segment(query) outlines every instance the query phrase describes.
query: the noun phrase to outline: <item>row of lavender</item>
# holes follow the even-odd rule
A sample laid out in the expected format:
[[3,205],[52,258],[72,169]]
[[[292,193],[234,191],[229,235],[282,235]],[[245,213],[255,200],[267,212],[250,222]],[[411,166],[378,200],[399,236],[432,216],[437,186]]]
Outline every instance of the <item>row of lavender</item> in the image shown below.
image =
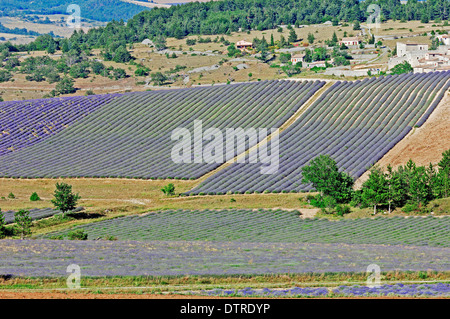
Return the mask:
[[[352,82],[337,82],[310,107],[309,111],[304,114],[291,126],[281,134],[279,143],[280,155],[279,170],[274,174],[260,174],[261,164],[247,163],[235,163],[213,175],[187,194],[222,194],[228,192],[240,193],[267,192],[294,192],[311,190],[311,186],[301,184],[301,168],[313,158],[321,154],[328,154],[334,158],[339,166],[356,178],[362,175],[371,165],[375,163],[396,144],[409,133],[413,126],[422,124],[443,96],[442,90],[448,89],[450,75],[450,71],[421,74],[411,74],[381,77]],[[256,157],[256,152],[252,152],[250,159]]]
[[57,133],[85,117],[102,106],[112,101],[122,95],[118,94],[110,94],[106,95],[100,95],[68,97],[28,100],[26,101],[10,101],[0,103],[0,156],[10,153],[35,144]]
[[449,248],[407,246],[370,245],[284,243],[211,242],[203,241],[154,241],[148,242],[126,241],[68,241],[46,240],[15,240],[5,239],[0,241],[0,274],[6,275],[40,277],[67,277],[67,267],[72,264],[77,264],[81,269],[82,278],[86,276],[162,276],[207,275],[279,274],[341,272],[350,272],[365,273],[369,265],[375,263],[379,266],[382,272],[393,271],[449,271]]
[[[106,177],[161,178],[195,179],[220,165],[220,163],[175,163],[172,159],[172,149],[176,142],[171,140],[171,133],[178,128],[186,128],[193,135],[193,121],[202,120],[203,131],[209,128],[216,128],[224,132],[226,128],[275,128],[280,126],[300,108],[326,82],[320,81],[306,81],[302,82],[274,80],[213,87],[191,88],[187,89],[131,93],[116,99],[90,116],[58,134],[38,144],[3,157],[0,166],[0,176],[11,177]],[[193,150],[198,146],[195,142],[191,144],[191,160],[195,159]],[[251,141],[246,147],[254,145],[257,141]],[[201,146],[205,147],[209,141],[204,140]],[[224,142],[224,154],[227,147]]]
[[450,217],[405,218],[401,217],[379,218],[346,219],[338,221],[331,221],[327,219],[317,219],[299,218],[300,212],[296,211],[270,210],[256,210],[237,209],[233,210],[173,210],[152,212],[143,216],[136,215],[100,221],[44,235],[47,238],[66,237],[70,231],[82,229],[88,235],[88,239],[115,237],[119,240],[153,241],[157,240],[184,241],[202,240],[207,241],[271,242],[322,243],[369,244],[406,245],[445,247],[450,247]]

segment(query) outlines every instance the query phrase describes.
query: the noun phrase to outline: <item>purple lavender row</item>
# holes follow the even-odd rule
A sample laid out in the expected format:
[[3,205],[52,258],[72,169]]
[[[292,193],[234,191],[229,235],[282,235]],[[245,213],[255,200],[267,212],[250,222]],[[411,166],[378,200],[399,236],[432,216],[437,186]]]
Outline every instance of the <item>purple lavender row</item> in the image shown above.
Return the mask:
[[11,101],[0,103],[0,156],[10,153],[35,144],[55,134],[71,125],[75,122],[89,115],[89,114],[120,96],[122,94],[109,94],[105,95],[99,95],[55,98],[24,101]]

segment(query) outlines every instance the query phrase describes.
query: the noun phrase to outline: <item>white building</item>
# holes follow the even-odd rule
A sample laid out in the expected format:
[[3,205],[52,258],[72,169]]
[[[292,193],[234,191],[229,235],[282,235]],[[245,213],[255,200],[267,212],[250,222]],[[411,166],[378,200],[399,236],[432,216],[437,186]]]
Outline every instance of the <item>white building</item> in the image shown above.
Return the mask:
[[326,61],[315,61],[313,62],[304,62],[302,67],[310,69],[314,67],[326,67]]
[[450,35],[446,34],[442,34],[444,35],[437,35],[437,39],[445,45],[450,45]]
[[291,57],[291,61],[293,65],[294,65],[300,62],[301,63],[305,62],[304,61],[305,54],[296,54]]
[[358,46],[360,44],[361,40],[359,37],[344,37],[340,42],[339,40],[339,45],[345,44],[343,45],[347,46]]
[[411,43],[409,42],[405,43],[397,42],[397,47],[396,45],[397,51],[397,57],[401,57],[404,56],[409,53],[414,53],[426,51],[428,50],[428,45],[426,44]]

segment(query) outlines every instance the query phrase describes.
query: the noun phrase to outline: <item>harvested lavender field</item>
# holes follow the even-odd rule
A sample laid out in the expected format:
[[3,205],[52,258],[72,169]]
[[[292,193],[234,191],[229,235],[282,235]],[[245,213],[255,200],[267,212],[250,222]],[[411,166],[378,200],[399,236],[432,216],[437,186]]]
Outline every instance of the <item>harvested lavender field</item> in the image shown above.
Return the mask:
[[175,242],[157,241],[147,242],[125,241],[68,241],[46,240],[1,240],[0,245],[2,256],[0,263],[0,274],[18,276],[53,277],[67,277],[66,268],[72,263],[80,266],[82,276],[138,276],[143,275],[160,276],[183,275],[225,275],[254,274],[348,272],[365,272],[368,265],[376,262],[383,271],[416,271],[423,270],[446,271],[450,270],[450,249],[446,248],[404,246],[327,244],[275,243],[215,242],[192,241],[188,242]]

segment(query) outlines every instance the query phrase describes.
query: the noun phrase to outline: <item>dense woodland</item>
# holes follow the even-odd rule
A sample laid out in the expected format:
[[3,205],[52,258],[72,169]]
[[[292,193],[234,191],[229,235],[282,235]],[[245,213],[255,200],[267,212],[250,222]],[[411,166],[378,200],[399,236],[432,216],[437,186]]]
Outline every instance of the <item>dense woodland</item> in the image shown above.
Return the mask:
[[[371,0],[359,2],[358,0],[226,0],[228,1],[195,2],[169,8],[157,8],[150,10],[146,10],[135,15],[126,23],[122,20],[109,22],[106,27],[92,28],[86,34],[82,31],[73,33],[69,41],[69,45],[74,43],[87,48],[105,48],[110,51],[122,45],[139,42],[147,38],[155,40],[159,37],[169,37],[182,38],[188,35],[207,35],[226,34],[240,30],[263,30],[275,28],[279,25],[286,24],[298,25],[322,23],[326,21],[331,21],[335,24],[342,22],[366,21],[371,12],[367,12],[368,5],[375,3],[381,7],[381,20],[393,19],[398,20],[420,20],[425,23],[438,20],[448,20],[450,9],[450,0],[429,0],[425,2],[410,0],[405,4],[401,4],[399,0]],[[87,17],[86,13],[102,12],[102,8],[111,7],[115,0],[102,1],[102,6],[93,5],[100,0],[85,0],[79,2],[82,9],[82,17]],[[17,46],[17,51],[47,49],[38,44],[32,43],[28,45]],[[48,42],[50,46],[62,47],[63,40],[52,43]],[[49,8],[62,1],[50,0]],[[88,4],[92,5],[93,10],[83,10]],[[120,7],[113,6],[116,12],[122,11]],[[44,5],[44,0],[38,0],[36,5],[40,3]],[[14,3],[18,0],[10,0],[5,3]],[[2,0],[0,13],[5,5]]]
[[98,21],[107,22],[113,20],[121,20],[119,19],[127,20],[147,8],[118,0],[79,0],[75,1],[69,0],[36,0],[32,1],[16,0],[2,0],[0,3],[0,16],[13,16],[36,15],[67,14],[67,6],[71,4],[76,4],[80,6],[81,13],[81,17]]

